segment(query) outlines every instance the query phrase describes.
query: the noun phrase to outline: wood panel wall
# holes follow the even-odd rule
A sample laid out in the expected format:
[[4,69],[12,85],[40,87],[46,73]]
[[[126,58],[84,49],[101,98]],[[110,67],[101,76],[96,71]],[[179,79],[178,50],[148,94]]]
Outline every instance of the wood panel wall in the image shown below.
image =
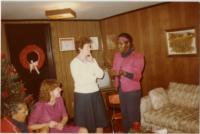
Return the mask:
[[52,45],[53,55],[55,63],[57,79],[58,81],[62,82],[64,91],[63,94],[65,101],[66,104],[71,117],[73,117],[73,96],[74,84],[70,71],[70,63],[72,59],[77,55],[76,51],[72,51],[64,52],[59,51],[59,38],[72,37],[78,38],[81,36],[95,36],[99,37],[100,45],[100,50],[98,51],[93,51],[92,53],[95,58],[96,58],[98,63],[102,66],[104,64],[102,56],[101,39],[100,25],[98,21],[17,21],[15,22],[11,21],[13,22],[3,22],[1,26],[2,28],[2,51],[9,59],[9,51],[8,46],[6,42],[5,30],[4,29],[4,24],[21,23],[50,23],[51,27],[51,35]]
[[[63,83],[64,95],[65,102],[68,108],[68,112],[73,116],[73,81],[70,73],[69,64],[72,59],[76,54],[76,52],[59,52],[59,38],[69,37],[73,37],[77,38],[81,36],[97,36],[103,40],[103,50],[95,51],[93,53],[100,65],[112,65],[113,55],[116,49],[108,49],[110,44],[107,44],[106,40],[109,35],[117,35],[122,32],[128,32],[134,37],[135,49],[145,55],[145,68],[142,81],[142,87],[143,95],[145,95],[153,88],[162,86],[166,88],[170,81],[182,82],[194,84],[199,84],[199,54],[194,56],[168,56],[167,51],[165,35],[165,30],[187,27],[195,27],[197,31],[197,35],[199,35],[199,13],[198,15],[199,8],[198,3],[168,3],[140,10],[106,19],[101,21],[29,21],[3,22],[1,23],[2,43],[1,51],[5,53],[9,59],[9,51],[8,46],[6,43],[6,38],[4,28],[5,23],[51,23],[52,45],[54,59],[56,67],[57,80]],[[199,38],[196,44],[199,50]]]
[[195,27],[197,34],[197,46],[199,50],[199,26],[199,4],[187,2],[188,3],[166,3],[159,5],[135,11],[125,14],[106,19],[101,21],[101,25],[102,35],[105,50],[104,52],[104,56],[109,58],[106,59],[106,65],[112,62],[115,50],[109,49],[109,45],[106,41],[108,37],[113,35],[117,35],[122,32],[127,32],[131,34],[134,39],[135,49],[145,55],[145,69],[143,74],[142,85],[143,95],[145,95],[152,89],[158,87],[163,87],[167,88],[170,81],[197,84],[199,83],[199,55],[189,56],[168,56],[167,51],[166,40],[165,35],[165,31],[169,29],[175,29],[189,27]]

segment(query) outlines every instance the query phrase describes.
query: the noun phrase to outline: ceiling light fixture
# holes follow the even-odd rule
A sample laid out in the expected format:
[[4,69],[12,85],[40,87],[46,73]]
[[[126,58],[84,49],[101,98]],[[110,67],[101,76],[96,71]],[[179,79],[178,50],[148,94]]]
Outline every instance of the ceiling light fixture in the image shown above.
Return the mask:
[[62,19],[75,18],[76,17],[76,13],[70,8],[66,8],[66,9],[50,10],[45,11],[46,16],[51,19]]

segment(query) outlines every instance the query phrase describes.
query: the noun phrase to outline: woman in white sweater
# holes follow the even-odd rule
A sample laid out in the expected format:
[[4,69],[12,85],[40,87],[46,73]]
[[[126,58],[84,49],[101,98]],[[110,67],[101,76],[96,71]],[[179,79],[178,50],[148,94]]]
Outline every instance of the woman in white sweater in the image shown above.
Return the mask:
[[87,128],[89,132],[92,132],[103,133],[103,127],[107,127],[107,122],[106,118],[105,109],[102,97],[101,97],[98,86],[96,82],[97,77],[98,78],[102,78],[104,74],[103,70],[100,68],[96,61],[92,56],[90,52],[91,46],[91,42],[90,38],[85,37],[81,37],[76,43],[76,49],[79,53],[78,54],[71,62],[70,67],[72,76],[74,80],[74,85],[75,89],[74,90],[75,94],[74,98],[75,102],[75,122],[78,126]]

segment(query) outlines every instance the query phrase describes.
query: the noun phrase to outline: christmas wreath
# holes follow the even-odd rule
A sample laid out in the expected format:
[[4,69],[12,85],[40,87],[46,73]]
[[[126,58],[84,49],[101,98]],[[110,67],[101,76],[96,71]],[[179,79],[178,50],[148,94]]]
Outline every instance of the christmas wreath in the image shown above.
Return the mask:
[[30,63],[32,62],[28,61],[28,60],[27,56],[29,55],[27,54],[34,53],[37,55],[37,63],[38,61],[37,68],[40,69],[44,64],[45,58],[45,54],[43,50],[41,48],[34,44],[30,44],[32,45],[28,45],[23,49],[22,50],[20,53],[19,58],[21,65],[26,69],[30,69]]

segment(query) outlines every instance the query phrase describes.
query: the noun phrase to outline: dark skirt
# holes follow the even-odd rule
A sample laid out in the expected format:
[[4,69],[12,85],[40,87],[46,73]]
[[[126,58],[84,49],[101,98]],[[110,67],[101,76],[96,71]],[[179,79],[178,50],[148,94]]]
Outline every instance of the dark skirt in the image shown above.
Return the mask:
[[140,122],[140,104],[141,94],[141,90],[126,92],[122,92],[120,88],[119,92],[120,102],[120,106],[123,118],[123,123],[124,131],[127,132],[128,132],[131,127],[134,121],[135,122]]
[[102,128],[107,126],[107,121],[106,117],[105,108],[102,97],[100,94],[99,90],[98,92],[90,93],[75,93],[75,124],[81,127],[85,127],[87,128],[89,132],[95,132],[96,130],[96,128]]

